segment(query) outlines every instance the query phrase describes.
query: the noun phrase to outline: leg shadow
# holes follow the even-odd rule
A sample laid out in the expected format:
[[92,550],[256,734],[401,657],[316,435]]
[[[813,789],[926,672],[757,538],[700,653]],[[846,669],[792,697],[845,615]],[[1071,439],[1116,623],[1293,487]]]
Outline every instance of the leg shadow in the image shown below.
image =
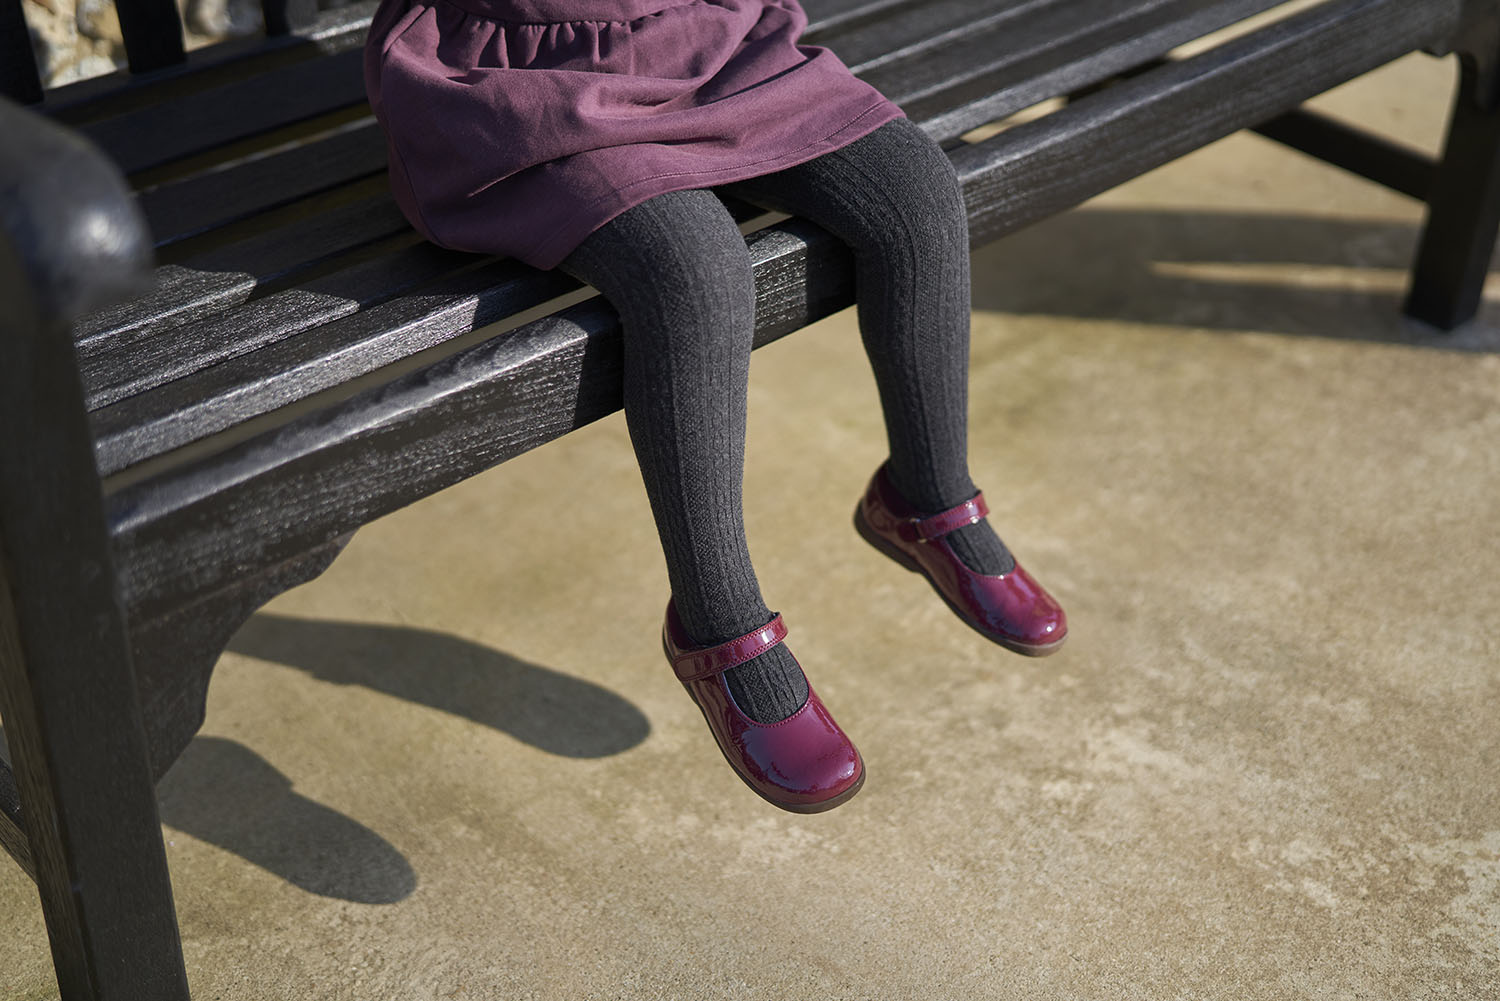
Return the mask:
[[391,904],[410,896],[416,885],[416,875],[403,855],[383,837],[353,819],[295,793],[292,781],[247,747],[225,738],[198,736],[157,786],[160,812],[164,824],[222,848],[313,894],[361,903]]
[[353,819],[295,792],[291,780],[246,746],[221,737],[196,737],[155,789],[164,824],[229,851],[311,893],[361,903],[395,903],[408,897],[417,885],[417,876],[404,856],[388,840]]
[[651,731],[649,721],[632,703],[599,685],[524,661],[473,642],[436,632],[405,627],[289,618],[263,612],[254,615],[227,645],[230,651],[300,669],[325,682],[362,686],[463,717],[503,732],[542,750],[567,757],[594,758],[620,753],[641,743]]
[[[199,735],[156,786],[162,823],[238,856],[315,895],[369,904],[393,904],[408,897],[416,887],[417,876],[403,855],[380,835],[349,817],[296,793],[290,780],[252,750],[230,739]],[[4,731],[0,726],[0,760],[10,763]]]

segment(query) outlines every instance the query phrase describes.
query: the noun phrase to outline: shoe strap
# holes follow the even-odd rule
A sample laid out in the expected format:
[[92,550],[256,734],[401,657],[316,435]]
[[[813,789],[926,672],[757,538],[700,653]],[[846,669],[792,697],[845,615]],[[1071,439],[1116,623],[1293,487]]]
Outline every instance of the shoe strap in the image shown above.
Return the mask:
[[666,630],[668,650],[673,669],[679,679],[684,682],[702,680],[749,661],[781,643],[787,635],[787,629],[780,614],[776,614],[770,622],[746,634],[713,647],[698,649],[685,649],[678,643],[683,637],[679,621],[671,621],[675,616],[675,608],[670,611]]
[[902,524],[898,531],[901,537],[907,541],[931,542],[957,529],[980,521],[990,513],[981,491],[977,492],[974,497],[946,511],[924,518],[911,520]]

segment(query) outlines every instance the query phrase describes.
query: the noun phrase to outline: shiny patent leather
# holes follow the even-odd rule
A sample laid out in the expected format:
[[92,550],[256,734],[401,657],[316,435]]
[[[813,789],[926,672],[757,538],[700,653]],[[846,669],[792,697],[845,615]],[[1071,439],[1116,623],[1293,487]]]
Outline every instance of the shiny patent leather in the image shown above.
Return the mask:
[[699,707],[726,760],[746,784],[769,803],[793,812],[812,813],[831,809],[850,799],[863,784],[865,774],[861,756],[810,687],[807,701],[795,714],[775,724],[761,724],[746,716],[734,702],[722,672],[747,661],[781,642],[787,633],[779,615],[764,627],[712,648],[692,648],[673,603],[669,602],[663,627],[663,647],[680,681]]
[[979,521],[989,513],[981,493],[949,510],[928,517],[916,512],[892,486],[884,463],[876,472],[855,512],[855,528],[871,545],[909,569],[923,574],[958,617],[984,636],[1013,651],[1032,656],[1042,656],[1057,651],[1067,636],[1066,616],[1059,604],[1019,564],[1005,575],[983,575],[966,567],[944,537],[956,528]]

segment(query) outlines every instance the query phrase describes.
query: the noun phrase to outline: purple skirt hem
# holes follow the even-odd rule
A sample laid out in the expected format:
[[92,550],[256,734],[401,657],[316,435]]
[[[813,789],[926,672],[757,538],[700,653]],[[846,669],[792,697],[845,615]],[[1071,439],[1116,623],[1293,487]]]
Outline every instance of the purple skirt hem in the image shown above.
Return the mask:
[[613,218],[655,196],[672,191],[712,187],[767,174],[803,163],[857,140],[890,121],[905,116],[900,108],[883,98],[836,131],[802,148],[762,161],[715,168],[703,171],[660,174],[635,181],[593,204],[581,206],[552,234],[532,248],[516,252],[516,258],[541,270],[553,269],[592,232]]

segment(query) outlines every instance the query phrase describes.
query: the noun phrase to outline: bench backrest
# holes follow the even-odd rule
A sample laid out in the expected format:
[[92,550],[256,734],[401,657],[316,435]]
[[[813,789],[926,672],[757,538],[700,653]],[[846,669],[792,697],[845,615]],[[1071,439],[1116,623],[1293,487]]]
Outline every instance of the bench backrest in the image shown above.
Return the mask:
[[[130,73],[137,74],[163,69],[186,61],[183,26],[174,0],[114,0]],[[0,0],[0,94],[24,104],[34,104],[43,101],[45,88],[29,39],[23,12],[23,0]],[[296,26],[308,23],[317,11],[317,0],[261,0],[266,37],[289,34]]]

